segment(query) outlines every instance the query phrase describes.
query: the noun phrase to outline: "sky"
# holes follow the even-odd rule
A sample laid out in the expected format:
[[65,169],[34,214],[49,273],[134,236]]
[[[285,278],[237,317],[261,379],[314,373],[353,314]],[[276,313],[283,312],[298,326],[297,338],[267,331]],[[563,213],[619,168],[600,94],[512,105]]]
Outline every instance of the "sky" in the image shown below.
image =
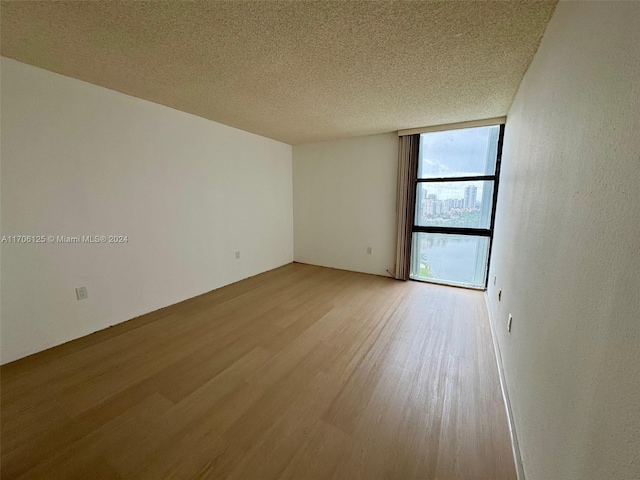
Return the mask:
[[[493,162],[486,168],[488,147],[491,130],[496,131],[500,127],[480,127],[429,133],[421,135],[419,166],[419,173],[423,178],[428,177],[464,176],[477,175],[490,175],[494,173],[495,166]],[[439,184],[431,183],[421,183],[420,188],[426,188],[429,194],[437,194],[439,199],[454,198],[463,198],[465,185],[475,184],[478,189],[478,200],[481,196],[485,182],[452,182]]]
[[422,175],[431,177],[448,176],[453,175],[457,176],[493,174],[493,164],[488,167],[490,171],[486,172],[485,168],[490,130],[500,128],[496,127],[482,127],[436,132],[421,135],[420,158]]

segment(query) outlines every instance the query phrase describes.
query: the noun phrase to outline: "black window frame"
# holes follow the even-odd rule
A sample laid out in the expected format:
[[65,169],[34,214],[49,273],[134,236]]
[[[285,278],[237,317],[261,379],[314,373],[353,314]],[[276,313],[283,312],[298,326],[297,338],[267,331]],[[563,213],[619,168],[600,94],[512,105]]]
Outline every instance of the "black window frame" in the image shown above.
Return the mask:
[[[484,291],[488,286],[488,273],[491,259],[497,202],[498,196],[504,134],[505,128],[505,123],[482,125],[486,127],[495,126],[499,126],[498,142],[496,152],[496,163],[493,175],[484,175],[456,177],[419,178],[418,176],[420,161],[420,149],[423,143],[419,141],[418,152],[418,161],[416,161],[415,182],[415,186],[413,194],[413,207],[415,211],[416,205],[418,188],[420,183],[425,183],[475,181],[494,181],[493,185],[492,208],[489,228],[446,227],[438,226],[423,226],[417,225],[415,215],[413,216],[412,233],[412,242],[411,249],[413,249],[413,233],[427,233],[489,237],[489,248],[485,273],[485,278]],[[412,278],[412,280],[433,283],[440,283],[444,284],[444,282],[433,282]],[[477,128],[475,127],[461,127],[453,130],[463,130],[467,128]],[[466,288],[475,288],[473,287],[464,287],[460,285],[451,285]]]

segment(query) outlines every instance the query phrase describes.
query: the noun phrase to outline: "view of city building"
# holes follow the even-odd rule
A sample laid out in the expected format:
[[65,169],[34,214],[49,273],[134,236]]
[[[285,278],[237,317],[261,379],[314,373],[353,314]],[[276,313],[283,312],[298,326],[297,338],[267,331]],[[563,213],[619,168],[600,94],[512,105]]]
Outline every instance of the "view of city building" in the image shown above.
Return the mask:
[[431,188],[425,184],[417,190],[419,196],[417,204],[416,220],[418,225],[464,227],[473,228],[484,227],[482,219],[483,213],[482,191],[477,185],[471,184],[461,185],[452,191],[447,191],[440,188]]
[[470,232],[460,233],[446,228],[490,230],[491,226],[491,216],[495,183],[492,178],[481,178],[495,175],[500,126],[490,126],[428,133],[420,136],[420,144],[417,174],[417,188],[415,202],[415,225],[419,227],[439,227],[437,232],[422,231],[413,233],[410,278],[467,286],[482,287],[485,282],[490,238]]

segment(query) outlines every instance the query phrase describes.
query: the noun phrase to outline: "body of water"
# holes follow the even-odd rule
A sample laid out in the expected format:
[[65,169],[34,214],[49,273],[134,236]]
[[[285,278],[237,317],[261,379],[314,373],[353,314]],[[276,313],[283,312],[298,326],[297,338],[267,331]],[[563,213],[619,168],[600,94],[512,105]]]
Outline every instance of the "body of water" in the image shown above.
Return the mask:
[[[483,286],[488,252],[489,239],[485,237],[479,237],[418,233],[414,246],[418,252],[420,268],[420,272],[412,271],[412,276],[420,278],[429,279],[468,285]],[[415,259],[412,264],[415,271],[416,265]]]

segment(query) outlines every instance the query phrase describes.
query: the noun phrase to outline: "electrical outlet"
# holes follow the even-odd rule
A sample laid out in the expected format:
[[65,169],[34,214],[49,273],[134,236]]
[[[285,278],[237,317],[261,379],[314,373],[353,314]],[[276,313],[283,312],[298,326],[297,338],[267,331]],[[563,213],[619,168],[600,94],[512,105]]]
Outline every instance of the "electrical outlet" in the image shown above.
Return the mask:
[[498,300],[501,301],[502,290],[499,290],[498,293]]
[[240,251],[236,251],[235,254],[235,259],[237,259],[235,260],[240,259]]
[[372,252],[372,247],[367,247],[367,254],[370,254],[371,256]]
[[88,292],[86,287],[79,287],[75,289],[76,291],[77,300],[82,300],[88,298]]
[[508,331],[510,334],[512,326],[512,322],[513,318],[511,314],[509,314],[508,319]]

